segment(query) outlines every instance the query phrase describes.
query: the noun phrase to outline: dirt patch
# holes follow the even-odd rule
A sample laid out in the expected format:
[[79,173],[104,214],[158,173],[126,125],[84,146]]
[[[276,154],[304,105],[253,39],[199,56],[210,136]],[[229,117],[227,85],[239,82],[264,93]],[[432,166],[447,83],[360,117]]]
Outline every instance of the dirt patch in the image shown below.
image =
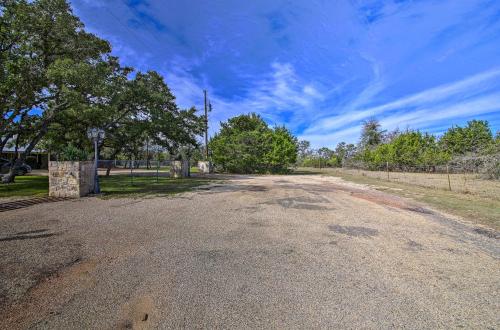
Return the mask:
[[236,212],[240,211],[244,211],[250,213],[255,213],[259,211],[261,209],[257,206],[247,206],[245,207],[236,208],[235,210]]
[[254,220],[253,221],[247,222],[247,225],[251,227],[269,227],[270,225],[262,221]]
[[[86,288],[93,283],[90,273],[96,267],[97,263],[92,260],[83,260],[79,257],[65,264],[62,264],[50,269],[41,270],[38,281],[27,292],[22,300],[7,307],[2,313],[2,318],[0,322],[0,328],[6,328],[3,326],[15,324],[20,328],[27,328],[29,324],[34,324],[54,313],[72,298],[74,294]],[[29,314],[25,313],[28,309],[37,313]]]
[[475,232],[481,235],[485,236],[489,238],[498,239],[500,238],[500,235],[496,232],[495,231],[481,228],[475,228],[474,231]]
[[348,226],[332,225],[327,226],[330,230],[335,232],[353,237],[370,237],[377,236],[378,234],[378,230],[371,228],[364,227],[358,226]]
[[372,192],[351,192],[351,196],[361,199],[365,200],[381,205],[388,206],[401,209],[408,210],[411,208],[401,201],[395,198],[395,197],[383,195]]
[[331,210],[333,209],[323,205],[317,205],[323,203],[328,203],[329,200],[321,196],[312,197],[300,196],[298,197],[290,197],[277,199],[273,200],[263,203],[268,205],[277,204],[285,208],[299,209],[314,210]]
[[122,319],[117,325],[117,329],[150,329],[152,320],[155,314],[155,306],[153,300],[150,296],[143,296],[129,302],[123,306],[122,313],[123,314]]
[[340,185],[334,185],[335,189],[341,190],[342,191],[349,192],[351,196],[368,201],[375,203],[379,205],[387,206],[404,210],[424,214],[433,214],[432,211],[427,209],[420,206],[411,205],[406,201],[402,199],[392,195],[379,193],[380,192],[352,188]]
[[296,209],[315,210],[332,210],[332,208],[329,208],[324,206],[312,204],[301,203],[297,203],[290,207]]
[[433,212],[427,209],[420,207],[407,207],[403,209],[417,213],[428,214],[433,214]]
[[265,186],[261,185],[254,185],[232,184],[228,184],[224,185],[204,185],[195,189],[206,194],[213,194],[233,192],[265,192],[269,190],[269,188]]
[[412,240],[408,240],[407,243],[407,250],[414,251],[419,251],[423,250],[423,245]]
[[196,257],[200,259],[204,262],[211,262],[211,263],[226,259],[230,256],[230,251],[226,250],[223,250],[216,249],[212,250],[208,250],[200,251],[195,254]]
[[260,192],[267,191],[268,189],[267,187],[258,185],[253,185],[249,186],[245,186],[246,190],[249,191],[253,191]]

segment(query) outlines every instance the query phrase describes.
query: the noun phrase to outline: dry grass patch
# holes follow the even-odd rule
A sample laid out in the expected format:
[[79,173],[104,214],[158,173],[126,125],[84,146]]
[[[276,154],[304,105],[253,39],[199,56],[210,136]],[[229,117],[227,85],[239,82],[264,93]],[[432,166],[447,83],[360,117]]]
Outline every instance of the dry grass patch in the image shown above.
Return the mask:
[[[478,186],[474,193],[465,193],[458,191],[449,191],[439,188],[439,186],[431,183],[432,179],[425,180],[425,174],[415,173],[411,173],[415,179],[420,177],[420,182],[392,181],[387,181],[387,175],[385,172],[385,178],[378,177],[380,172],[373,172],[373,175],[368,175],[369,171],[363,171],[336,169],[307,169],[301,168],[301,171],[307,171],[340,177],[345,180],[368,185],[375,189],[383,191],[400,196],[410,198],[427,204],[443,211],[460,216],[471,222],[486,225],[496,230],[500,230],[500,183],[496,181],[482,180],[486,186],[482,188]],[[497,195],[491,195],[493,191],[498,191]],[[443,175],[441,174],[435,174],[434,176]]]

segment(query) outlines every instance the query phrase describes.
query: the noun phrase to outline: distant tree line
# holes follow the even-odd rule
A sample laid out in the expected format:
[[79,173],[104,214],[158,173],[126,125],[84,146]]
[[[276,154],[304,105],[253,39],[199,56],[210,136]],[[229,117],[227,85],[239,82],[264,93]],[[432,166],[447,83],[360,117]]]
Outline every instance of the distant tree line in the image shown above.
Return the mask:
[[73,13],[67,0],[0,0],[0,154],[8,144],[16,150],[25,150],[15,160],[9,173],[2,177],[3,183],[14,182],[16,169],[35,148],[45,149],[56,155],[81,158],[91,155],[92,145],[86,135],[87,128],[96,127],[106,130],[106,139],[99,144],[99,153],[108,159],[122,155],[132,157],[144,149],[145,144],[162,146],[174,156],[183,148],[194,148],[197,144],[196,136],[202,132],[204,126],[202,118],[196,115],[196,109],[179,109],[175,102],[175,98],[161,75],[155,71],[135,72],[133,68],[121,66],[118,57],[112,56],[109,42],[85,31],[83,24]]
[[388,166],[397,170],[409,170],[417,167],[432,171],[435,166],[446,164],[461,157],[496,155],[500,154],[500,131],[494,135],[487,121],[479,120],[469,121],[465,127],[455,126],[451,127],[440,137],[417,130],[408,129],[404,131],[395,130],[390,132],[382,129],[380,123],[374,119],[364,122],[359,142],[357,145],[340,142],[334,150],[325,147],[315,150],[311,149],[308,141],[299,141],[298,166],[329,167],[355,166],[373,170],[384,169]]

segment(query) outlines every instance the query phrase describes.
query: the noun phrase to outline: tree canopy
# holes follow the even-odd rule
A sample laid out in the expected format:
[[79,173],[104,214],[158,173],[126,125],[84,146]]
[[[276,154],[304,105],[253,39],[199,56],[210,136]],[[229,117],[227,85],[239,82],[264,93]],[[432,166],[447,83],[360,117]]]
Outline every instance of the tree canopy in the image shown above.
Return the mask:
[[348,144],[340,142],[334,150],[323,147],[316,150],[312,150],[308,141],[300,141],[302,147],[299,159],[299,165],[308,166],[330,166],[335,167],[343,165],[371,169],[384,169],[388,166],[393,169],[409,170],[413,168],[432,170],[435,166],[442,165],[453,161],[457,161],[462,157],[478,157],[500,153],[500,132],[494,136],[487,121],[479,120],[470,120],[465,127],[456,126],[450,127],[441,137],[411,129],[402,132],[397,129],[386,133],[377,120],[373,119],[364,123],[358,145]]
[[181,146],[197,144],[196,135],[201,133],[203,122],[194,109],[183,110],[178,108],[173,95],[160,74],[153,71],[142,73],[120,65],[119,59],[111,55],[111,46],[107,41],[85,31],[83,23],[73,13],[67,0],[5,0],[0,2],[0,153],[7,143],[13,143],[16,149],[21,146],[25,151],[15,162],[9,174],[3,177],[3,182],[10,182],[14,180],[15,167],[20,165],[28,154],[37,146],[44,146],[56,154],[61,153],[69,144],[72,148],[89,149],[90,143],[85,135],[89,127],[99,127],[105,130],[108,138],[98,147],[112,155],[122,152],[133,152],[146,138],[174,153]]
[[269,128],[263,119],[259,115],[253,114],[241,115],[230,119],[226,122],[221,123],[221,130],[210,140],[209,147],[211,151],[212,159],[217,167],[226,172],[237,173],[280,173],[287,172],[290,166],[295,165],[298,150],[296,138],[284,127]]

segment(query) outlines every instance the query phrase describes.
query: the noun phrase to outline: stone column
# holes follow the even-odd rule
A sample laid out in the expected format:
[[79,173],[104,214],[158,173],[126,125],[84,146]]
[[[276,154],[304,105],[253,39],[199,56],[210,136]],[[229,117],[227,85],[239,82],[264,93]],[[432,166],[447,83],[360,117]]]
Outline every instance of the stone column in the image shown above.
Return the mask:
[[49,161],[49,196],[58,197],[80,197],[85,196],[94,191],[94,181],[95,171],[93,161]]
[[210,161],[198,161],[198,167],[199,173],[204,174],[208,174],[213,173],[213,167]]
[[172,161],[171,164],[171,170],[170,168],[171,177],[175,178],[179,178],[186,177],[189,175],[189,161],[183,160],[185,161]]

